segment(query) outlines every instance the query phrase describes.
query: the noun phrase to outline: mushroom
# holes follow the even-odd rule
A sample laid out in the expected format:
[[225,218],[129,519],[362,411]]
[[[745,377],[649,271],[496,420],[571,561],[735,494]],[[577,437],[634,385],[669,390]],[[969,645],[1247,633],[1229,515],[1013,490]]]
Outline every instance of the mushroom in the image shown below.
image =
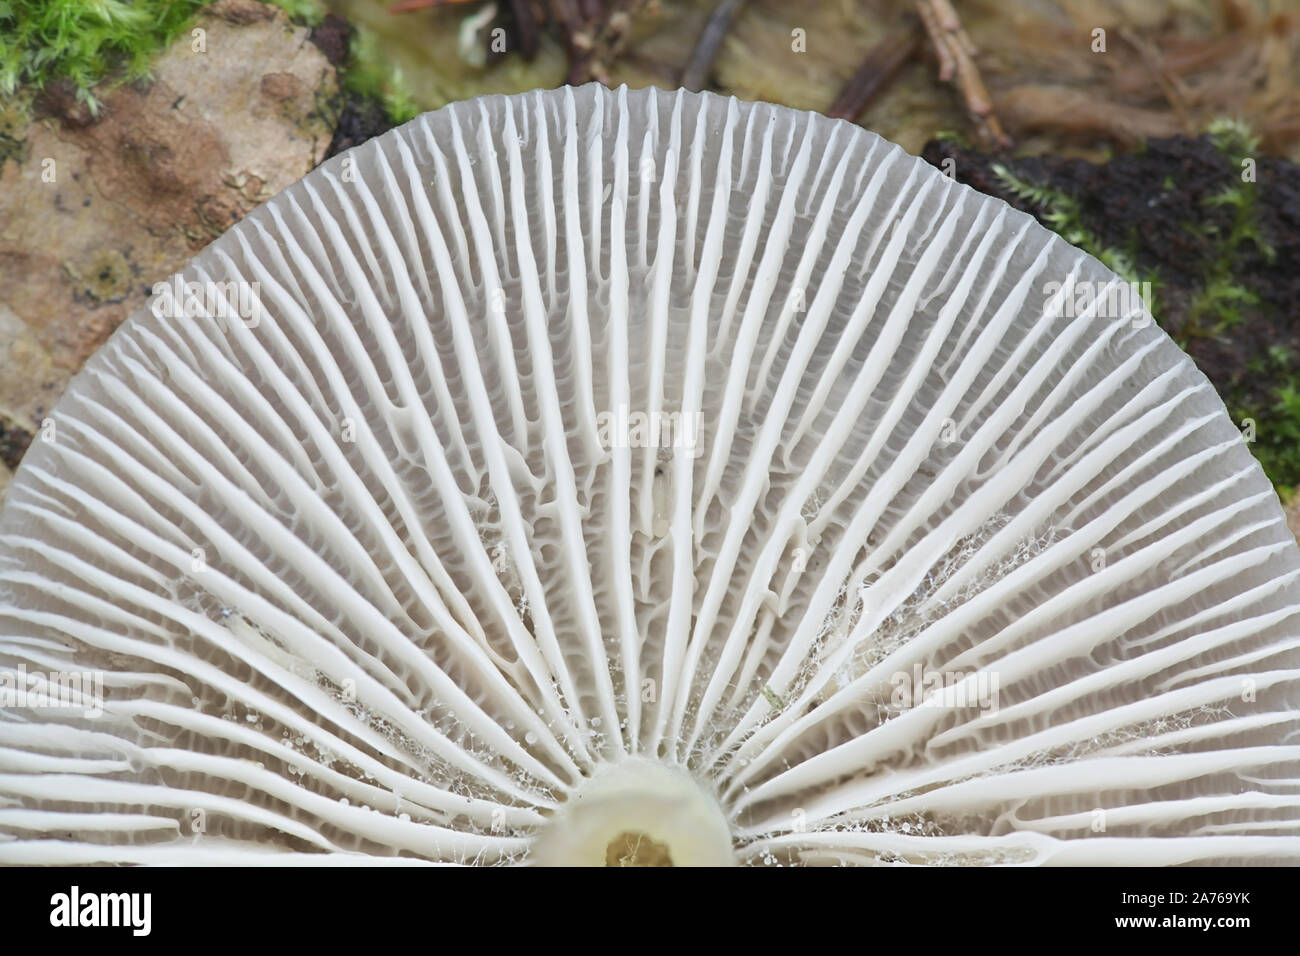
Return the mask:
[[1300,859],[1300,555],[1271,488],[1209,383],[1103,266],[1004,204],[956,183],[872,133],[810,113],[702,94],[586,87],[459,103],[423,117],[328,162],[220,237],[111,338],[73,382],[16,475],[0,515],[0,863],[418,861],[619,865],[855,863],[1188,863]]

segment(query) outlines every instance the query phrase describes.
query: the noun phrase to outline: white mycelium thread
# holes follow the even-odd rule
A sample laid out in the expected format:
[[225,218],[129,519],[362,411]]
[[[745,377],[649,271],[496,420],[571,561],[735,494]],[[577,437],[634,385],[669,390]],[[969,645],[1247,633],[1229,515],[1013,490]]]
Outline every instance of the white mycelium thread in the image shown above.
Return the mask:
[[[1113,281],[1107,270],[1012,209],[956,183],[872,134],[810,114],[705,95],[585,88],[472,101],[424,116],[323,166],[230,231],[192,262],[183,279],[256,290],[258,320],[141,313],[126,323],[74,382],[12,484],[0,521],[0,665],[10,673],[103,672],[103,712],[12,704],[0,716],[0,862],[523,861],[622,830],[682,863],[720,834],[738,863],[1168,863],[1300,859],[1300,556],[1271,490],[1207,381],[1146,315],[1064,310],[1049,283]],[[603,809],[570,833],[584,800]]]

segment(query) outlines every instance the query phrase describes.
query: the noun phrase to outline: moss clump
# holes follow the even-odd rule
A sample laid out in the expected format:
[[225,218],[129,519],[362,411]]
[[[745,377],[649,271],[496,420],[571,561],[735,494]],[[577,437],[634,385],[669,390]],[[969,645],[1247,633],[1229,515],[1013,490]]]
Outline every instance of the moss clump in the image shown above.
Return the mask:
[[[1276,252],[1262,235],[1257,208],[1255,183],[1243,175],[1229,176],[1227,185],[1220,191],[1200,200],[1208,210],[1219,207],[1229,212],[1231,217],[1225,229],[1217,219],[1208,217],[1197,227],[1211,249],[1205,283],[1191,301],[1184,337],[1219,335],[1244,321],[1244,309],[1260,305],[1260,297],[1237,280],[1245,243],[1251,243],[1268,264],[1275,260]],[[1206,132],[1214,146],[1228,161],[1231,171],[1243,170],[1244,164],[1252,162],[1260,143],[1247,126],[1237,121],[1224,119],[1211,123]]]
[[955,168],[958,179],[1030,213],[1072,243],[1097,257],[1127,281],[1150,281],[1157,292],[1147,303],[1154,317],[1215,384],[1232,418],[1252,440],[1249,446],[1284,499],[1300,487],[1300,327],[1292,320],[1300,308],[1300,168],[1282,159],[1258,155],[1258,139],[1239,121],[1221,120],[1210,125],[1203,136],[1147,140],[1141,149],[1098,164],[1057,157],[991,157],[939,138],[926,147],[925,158],[938,168]]
[[25,119],[23,110],[17,105],[7,105],[0,102],[0,172],[2,172],[4,163],[12,158],[21,164],[26,150],[26,145],[21,132]]
[[1128,247],[1108,244],[1086,224],[1081,205],[1076,198],[1063,190],[1017,177],[1002,163],[992,163],[990,169],[1006,192],[1034,207],[1040,220],[1068,242],[1096,257],[1125,281],[1138,284],[1147,283],[1152,301],[1146,303],[1148,310],[1156,315],[1157,307],[1155,300],[1158,278],[1157,274],[1140,272],[1136,264],[1132,246],[1136,245],[1136,231],[1130,233]]
[[[93,116],[101,109],[97,88],[106,82],[133,81],[147,77],[155,54],[189,30],[196,14],[216,0],[0,0],[0,98],[11,99],[22,90],[41,90],[55,82],[66,81]],[[393,68],[374,34],[359,29],[341,76],[346,89],[355,96],[379,102],[393,124],[404,122],[420,112],[399,69]],[[327,13],[322,0],[262,0],[285,11],[294,23],[311,26],[321,24]],[[4,159],[6,144],[0,140],[0,161]]]
[[[1262,299],[1237,278],[1249,270],[1251,259],[1274,265],[1277,253],[1262,230],[1255,178],[1244,173],[1258,153],[1259,141],[1246,124],[1232,118],[1213,121],[1205,132],[1231,168],[1227,186],[1202,200],[1205,206],[1226,209],[1232,216],[1226,229],[1209,219],[1202,233],[1214,243],[1215,253],[1210,263],[1206,283],[1192,301],[1191,321],[1206,323],[1214,336],[1241,325]],[[1291,348],[1277,343],[1247,362],[1247,372],[1253,379],[1272,383],[1264,396],[1229,387],[1224,396],[1237,423],[1254,422],[1252,449],[1284,500],[1290,501],[1300,480],[1300,382]]]
[[78,99],[95,113],[99,105],[91,89],[112,71],[121,68],[128,80],[146,76],[153,53],[179,35],[206,0],[0,0],[0,94],[11,97],[22,87],[43,88],[52,81],[66,78],[72,82]]
[[259,0],[284,10],[291,20],[297,23],[313,26],[321,22],[327,14],[323,0]]
[[1247,370],[1250,375],[1274,383],[1265,397],[1250,399],[1229,395],[1227,399],[1233,419],[1241,427],[1251,442],[1249,446],[1274,484],[1282,500],[1287,503],[1294,499],[1300,483],[1300,377],[1295,373],[1296,361],[1292,351],[1284,345],[1271,346],[1264,355],[1257,356],[1248,363]]
[[343,83],[346,90],[362,99],[372,99],[381,103],[392,124],[401,124],[417,116],[422,110],[415,101],[400,68],[391,65],[381,52],[378,36],[364,28],[358,28],[351,44],[347,65],[343,73]]
[[[78,99],[95,115],[100,109],[95,87],[111,75],[130,82],[147,76],[154,55],[186,30],[196,13],[214,0],[0,0],[0,96],[13,97],[21,88],[42,89],[57,80],[69,80]],[[296,21],[311,24],[323,18],[325,12],[319,0],[266,0],[283,9]]]

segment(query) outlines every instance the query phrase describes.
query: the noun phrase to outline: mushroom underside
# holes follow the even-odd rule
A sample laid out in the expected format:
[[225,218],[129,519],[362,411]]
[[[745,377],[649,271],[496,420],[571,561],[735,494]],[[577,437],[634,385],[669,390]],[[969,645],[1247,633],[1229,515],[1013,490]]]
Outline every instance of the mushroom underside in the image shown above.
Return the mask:
[[1272,490],[1208,382],[1101,265],[1000,202],[974,193],[867,131],[812,114],[707,95],[591,86],[461,103],[422,117],[326,163],[221,237],[95,355],[61,400],[8,490],[0,530],[0,862],[590,862],[600,866],[711,863],[1093,863],[1294,862],[1300,858],[1300,556]]

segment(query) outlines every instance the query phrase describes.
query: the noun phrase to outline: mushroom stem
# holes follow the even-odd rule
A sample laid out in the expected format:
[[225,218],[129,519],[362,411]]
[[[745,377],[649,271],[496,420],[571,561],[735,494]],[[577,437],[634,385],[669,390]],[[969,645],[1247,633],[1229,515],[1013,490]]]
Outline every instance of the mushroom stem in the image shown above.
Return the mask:
[[584,782],[535,837],[530,858],[534,864],[557,866],[716,866],[734,864],[730,827],[715,797],[679,766],[633,757],[600,768]]

